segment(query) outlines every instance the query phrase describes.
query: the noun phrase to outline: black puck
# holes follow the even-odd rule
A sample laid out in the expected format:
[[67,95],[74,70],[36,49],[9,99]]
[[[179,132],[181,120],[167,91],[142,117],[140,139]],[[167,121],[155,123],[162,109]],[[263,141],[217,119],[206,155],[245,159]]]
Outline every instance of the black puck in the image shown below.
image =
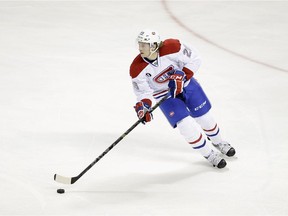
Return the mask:
[[57,189],[57,193],[63,194],[64,192],[65,194],[65,190],[63,189]]

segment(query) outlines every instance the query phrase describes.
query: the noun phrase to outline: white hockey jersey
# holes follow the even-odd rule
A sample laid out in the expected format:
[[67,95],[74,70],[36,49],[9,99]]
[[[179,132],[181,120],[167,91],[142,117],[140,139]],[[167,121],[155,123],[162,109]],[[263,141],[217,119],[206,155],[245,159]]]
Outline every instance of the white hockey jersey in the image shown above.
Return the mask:
[[186,79],[189,80],[199,68],[201,63],[201,59],[196,50],[189,46],[183,43],[176,39],[167,39],[159,49],[158,58],[154,62],[150,63],[142,58],[140,54],[135,58],[130,67],[130,75],[132,79],[133,87],[138,102],[144,99],[148,99],[152,101],[155,99],[157,100],[167,94],[168,90],[168,83],[170,75],[174,73],[175,70],[182,70],[186,75]]

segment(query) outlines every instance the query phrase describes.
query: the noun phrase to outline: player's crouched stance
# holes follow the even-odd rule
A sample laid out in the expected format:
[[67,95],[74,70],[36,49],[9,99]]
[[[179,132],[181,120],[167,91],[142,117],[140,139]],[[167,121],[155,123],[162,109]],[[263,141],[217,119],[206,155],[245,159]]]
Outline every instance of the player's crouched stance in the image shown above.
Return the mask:
[[194,75],[197,71],[201,62],[200,57],[194,49],[176,39],[169,39],[162,41],[156,31],[144,30],[138,35],[137,39],[140,53],[133,61],[130,68],[130,75],[132,79],[134,91],[138,101],[134,107],[137,114],[140,119],[144,119],[143,123],[151,121],[153,117],[150,111],[153,99],[157,101],[168,94],[169,96],[166,100],[161,103],[160,108],[173,128],[178,128],[181,134],[192,147],[194,149],[199,152],[214,166],[221,168],[226,167],[226,162],[217,151],[213,150],[209,145],[206,136],[212,142],[213,146],[226,156],[230,157],[235,155],[235,149],[227,142],[221,138],[219,127],[210,112],[211,104],[205,93],[199,83],[194,79]]

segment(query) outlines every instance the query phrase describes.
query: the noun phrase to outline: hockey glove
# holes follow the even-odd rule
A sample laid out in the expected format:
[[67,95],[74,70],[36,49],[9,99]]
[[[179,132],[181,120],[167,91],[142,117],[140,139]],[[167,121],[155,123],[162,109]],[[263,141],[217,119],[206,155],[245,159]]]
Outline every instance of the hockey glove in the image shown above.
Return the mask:
[[142,119],[142,123],[145,124],[146,122],[150,122],[153,118],[153,116],[151,112],[150,114],[152,102],[148,99],[144,99],[141,101],[136,103],[136,105],[134,107],[135,110],[139,119]]
[[182,93],[183,93],[184,82],[186,81],[185,73],[181,71],[175,71],[175,73],[170,76],[169,81],[168,88],[169,86],[170,90],[171,97],[175,98],[178,97],[182,98],[183,97]]

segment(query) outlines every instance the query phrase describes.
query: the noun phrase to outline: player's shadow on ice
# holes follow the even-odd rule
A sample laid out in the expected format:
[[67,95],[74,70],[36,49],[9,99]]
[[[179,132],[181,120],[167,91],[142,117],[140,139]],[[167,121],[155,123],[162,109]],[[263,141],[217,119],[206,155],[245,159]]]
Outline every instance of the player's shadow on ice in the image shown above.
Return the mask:
[[[186,182],[193,183],[195,177],[211,173],[217,173],[221,174],[229,171],[229,168],[219,169],[213,167],[206,161],[201,161],[197,162],[194,162],[184,168],[177,170],[170,171],[157,173],[139,173],[133,172],[135,173],[128,174],[121,176],[115,176],[115,178],[109,180],[104,182],[97,182],[95,186],[94,185],[90,185],[91,188],[99,188],[99,190],[95,190],[89,191],[95,193],[107,191],[112,192],[115,190],[115,192],[135,192],[144,190],[155,187],[169,187],[169,185],[178,185],[180,186]],[[101,185],[101,187],[98,186]]]
[[220,175],[228,171],[228,169],[224,169],[220,170],[212,167],[205,161],[201,162],[197,162],[180,170],[155,174],[132,173],[124,176],[115,176],[115,178],[105,181],[98,181],[97,183],[93,184],[86,185],[87,189],[69,191],[75,194],[89,197],[99,204],[103,204],[120,203],[124,204],[129,203],[132,201],[149,199],[155,197],[163,197],[163,199],[170,196],[181,193],[185,193],[186,190],[190,188],[194,180],[199,182],[199,178],[206,178],[205,176],[201,177],[200,175],[210,174],[214,172]]

